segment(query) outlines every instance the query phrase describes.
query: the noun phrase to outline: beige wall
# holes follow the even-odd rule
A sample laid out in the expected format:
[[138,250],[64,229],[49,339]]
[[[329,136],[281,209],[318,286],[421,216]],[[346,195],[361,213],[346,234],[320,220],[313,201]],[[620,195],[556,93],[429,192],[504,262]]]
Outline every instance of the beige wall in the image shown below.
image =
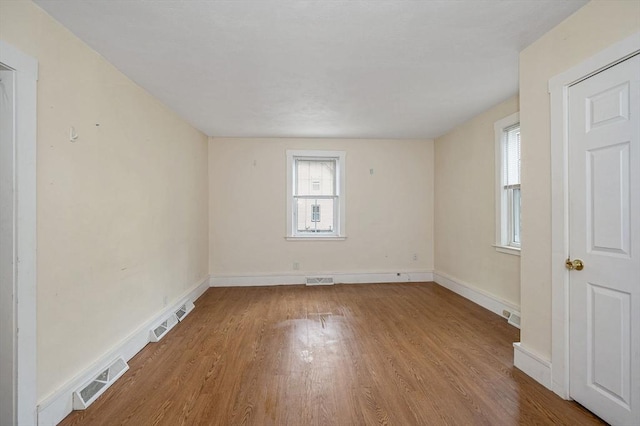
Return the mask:
[[521,335],[522,346],[546,359],[551,358],[551,266],[550,141],[550,116],[548,86],[549,79],[588,58],[610,45],[640,30],[640,1],[592,1],[523,51],[520,56],[520,93],[522,149],[522,226],[521,291],[522,326]]
[[[401,272],[432,271],[433,264],[433,141],[411,140],[276,139],[225,139],[211,138],[209,147],[210,161],[211,220],[210,225],[210,271],[213,276],[279,275],[330,272]],[[286,241],[286,149],[346,150],[346,241]],[[293,271],[293,262],[299,262],[300,271]],[[412,260],[415,253],[419,260]]]
[[[173,302],[208,274],[207,230],[208,224],[207,138],[169,111],[32,3],[27,1],[1,1],[0,6],[0,38],[38,60],[37,215],[38,395],[40,400],[95,361],[163,308],[164,297]],[[75,144],[69,141],[69,126],[74,126],[79,136]]]
[[447,134],[436,139],[435,146],[435,266],[436,272],[491,296],[516,306],[520,306],[520,256],[497,252],[493,246],[495,242],[495,146],[494,123],[518,111],[518,97],[513,97],[486,111],[454,129]]

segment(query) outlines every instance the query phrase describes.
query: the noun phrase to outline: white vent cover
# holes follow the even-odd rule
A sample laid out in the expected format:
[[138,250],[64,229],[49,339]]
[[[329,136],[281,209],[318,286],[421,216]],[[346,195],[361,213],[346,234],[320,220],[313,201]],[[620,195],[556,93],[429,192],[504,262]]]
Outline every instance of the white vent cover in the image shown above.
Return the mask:
[[172,313],[168,318],[159,324],[155,326],[150,329],[150,333],[149,342],[157,342],[163,337],[178,323],[178,319],[175,313]]
[[508,320],[508,324],[509,324],[519,329],[520,329],[520,325],[521,317],[519,312],[512,312],[509,317]]
[[130,368],[124,359],[121,357],[111,363],[107,368],[102,371],[91,380],[82,386],[73,393],[73,410],[84,410],[100,396],[109,387]]
[[306,286],[325,285],[333,285],[334,283],[333,277],[323,276],[309,276],[311,277],[306,277]]
[[175,314],[178,320],[181,321],[186,317],[188,313],[190,313],[195,307],[193,303],[194,302],[188,301],[182,305],[176,310]]

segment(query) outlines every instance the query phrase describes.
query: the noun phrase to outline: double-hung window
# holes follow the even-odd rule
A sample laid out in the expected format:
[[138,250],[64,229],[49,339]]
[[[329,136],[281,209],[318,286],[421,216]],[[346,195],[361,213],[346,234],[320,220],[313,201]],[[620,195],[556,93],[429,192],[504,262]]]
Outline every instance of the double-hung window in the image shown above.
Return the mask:
[[519,114],[516,113],[495,123],[496,153],[496,250],[513,254],[518,254],[521,246],[521,196],[520,173],[520,133]]
[[287,239],[324,238],[343,239],[345,226],[344,221],[345,206],[344,195],[345,181],[344,177],[345,155],[344,151],[296,151],[288,150],[287,155]]

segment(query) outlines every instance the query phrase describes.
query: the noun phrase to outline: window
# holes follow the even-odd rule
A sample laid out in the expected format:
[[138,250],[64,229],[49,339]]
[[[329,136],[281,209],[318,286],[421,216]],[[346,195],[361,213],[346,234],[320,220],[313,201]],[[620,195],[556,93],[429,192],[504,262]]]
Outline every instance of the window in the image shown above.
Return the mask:
[[316,204],[312,206],[312,217],[311,221],[314,222],[320,222],[320,205],[318,204]]
[[287,239],[344,239],[344,223],[345,211],[344,193],[345,183],[344,175],[345,159],[345,153],[341,151],[287,151]]
[[516,113],[495,123],[496,175],[496,250],[512,254],[519,254],[521,243],[521,198],[520,175],[520,135],[519,114]]

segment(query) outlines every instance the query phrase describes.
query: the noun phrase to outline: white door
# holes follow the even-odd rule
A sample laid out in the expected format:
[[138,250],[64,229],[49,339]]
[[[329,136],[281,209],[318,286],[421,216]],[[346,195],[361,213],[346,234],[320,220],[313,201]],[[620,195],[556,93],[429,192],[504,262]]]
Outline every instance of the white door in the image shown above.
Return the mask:
[[15,310],[14,297],[15,291],[14,243],[15,239],[14,216],[14,157],[13,142],[14,120],[13,71],[9,70],[0,63],[0,396],[0,425],[13,425],[15,421],[16,357],[15,346]]
[[15,258],[14,183],[14,110],[14,73],[0,64],[0,425],[13,425],[15,421],[16,358],[15,333],[15,306],[14,302],[15,286]]
[[[569,237],[570,257],[573,262],[569,281],[570,317],[570,396],[609,423],[624,425],[640,425],[640,97],[640,55],[636,55],[569,88]],[[583,261],[584,267],[579,271],[578,262]]]

